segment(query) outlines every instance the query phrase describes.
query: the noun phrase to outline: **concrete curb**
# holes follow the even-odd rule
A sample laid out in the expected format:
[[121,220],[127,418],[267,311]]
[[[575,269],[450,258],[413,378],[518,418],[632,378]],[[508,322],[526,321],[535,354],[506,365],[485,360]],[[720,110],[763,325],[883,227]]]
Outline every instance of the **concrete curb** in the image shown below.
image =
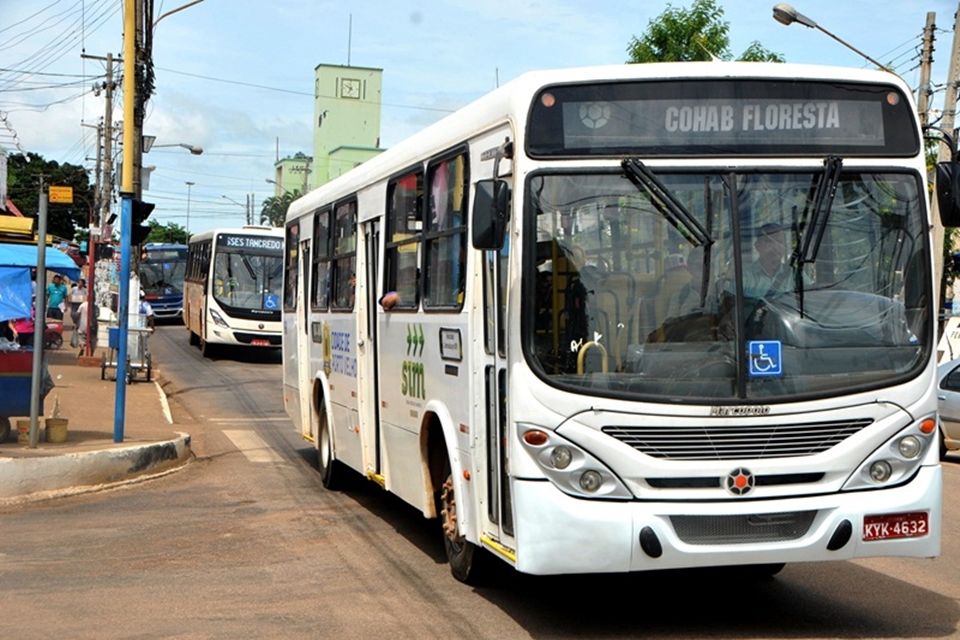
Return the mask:
[[95,451],[71,453],[63,455],[0,459],[0,505],[37,501],[66,494],[82,493],[99,490],[125,482],[163,474],[182,467],[192,458],[189,434],[179,432],[177,438],[167,441]]

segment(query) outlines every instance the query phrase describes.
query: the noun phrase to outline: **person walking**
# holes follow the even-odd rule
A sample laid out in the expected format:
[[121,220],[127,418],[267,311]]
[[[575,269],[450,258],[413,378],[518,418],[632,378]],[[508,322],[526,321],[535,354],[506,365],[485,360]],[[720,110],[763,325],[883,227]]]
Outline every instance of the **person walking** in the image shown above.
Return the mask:
[[47,304],[46,317],[53,319],[62,320],[65,306],[65,300],[68,294],[67,286],[63,283],[61,274],[55,274],[51,283],[46,287]]
[[80,304],[86,300],[87,296],[87,290],[85,278],[80,278],[78,282],[70,289],[69,296],[69,300],[70,316],[75,328],[80,327],[79,320],[79,310]]

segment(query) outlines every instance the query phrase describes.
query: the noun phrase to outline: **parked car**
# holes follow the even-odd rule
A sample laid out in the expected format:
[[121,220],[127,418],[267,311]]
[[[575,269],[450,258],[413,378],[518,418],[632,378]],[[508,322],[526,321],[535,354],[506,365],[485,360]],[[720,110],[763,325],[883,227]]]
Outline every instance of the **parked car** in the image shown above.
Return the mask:
[[960,358],[938,365],[937,378],[937,389],[941,432],[942,436],[940,450],[942,459],[948,451],[960,451]]

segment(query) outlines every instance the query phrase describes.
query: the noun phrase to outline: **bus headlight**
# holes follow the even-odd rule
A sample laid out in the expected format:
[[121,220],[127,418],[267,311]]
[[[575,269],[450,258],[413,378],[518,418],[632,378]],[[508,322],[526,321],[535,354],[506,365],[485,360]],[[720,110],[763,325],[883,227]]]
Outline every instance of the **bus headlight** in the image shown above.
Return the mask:
[[210,309],[209,312],[212,319],[214,323],[225,328],[229,328],[228,324],[223,318],[216,310]]
[[580,476],[579,483],[580,487],[585,491],[589,493],[596,493],[601,488],[603,481],[601,474],[593,470],[587,470]]
[[560,490],[570,495],[585,498],[598,498],[629,499],[633,497],[627,487],[608,467],[586,450],[551,431],[521,424],[518,428],[518,435],[524,449],[530,456],[545,477]]
[[857,471],[848,480],[842,489],[846,490],[869,489],[883,485],[887,486],[908,481],[918,470],[927,454],[936,448],[931,445],[937,432],[935,417],[929,416],[916,421],[900,431],[879,447],[863,461]]
[[891,464],[886,460],[879,460],[871,463],[869,470],[870,477],[876,482],[883,483],[889,479],[893,472]]
[[919,439],[913,435],[907,435],[899,440],[898,445],[898,449],[901,455],[905,458],[910,459],[918,457],[923,452],[923,447]]
[[557,446],[552,451],[550,455],[550,463],[557,469],[562,470],[567,468],[570,464],[573,458],[573,455],[569,448],[565,446]]

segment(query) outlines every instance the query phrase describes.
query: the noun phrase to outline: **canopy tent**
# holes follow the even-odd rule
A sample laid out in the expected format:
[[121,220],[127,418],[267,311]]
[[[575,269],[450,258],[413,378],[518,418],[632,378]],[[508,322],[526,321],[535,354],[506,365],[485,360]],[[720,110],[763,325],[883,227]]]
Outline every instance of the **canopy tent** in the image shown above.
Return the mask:
[[[37,245],[0,243],[0,321],[17,318],[29,318],[31,314],[33,293],[30,270],[38,265],[38,249]],[[54,248],[47,247],[45,253],[45,268],[66,276],[73,281],[79,280],[80,271],[75,262],[66,254]]]

